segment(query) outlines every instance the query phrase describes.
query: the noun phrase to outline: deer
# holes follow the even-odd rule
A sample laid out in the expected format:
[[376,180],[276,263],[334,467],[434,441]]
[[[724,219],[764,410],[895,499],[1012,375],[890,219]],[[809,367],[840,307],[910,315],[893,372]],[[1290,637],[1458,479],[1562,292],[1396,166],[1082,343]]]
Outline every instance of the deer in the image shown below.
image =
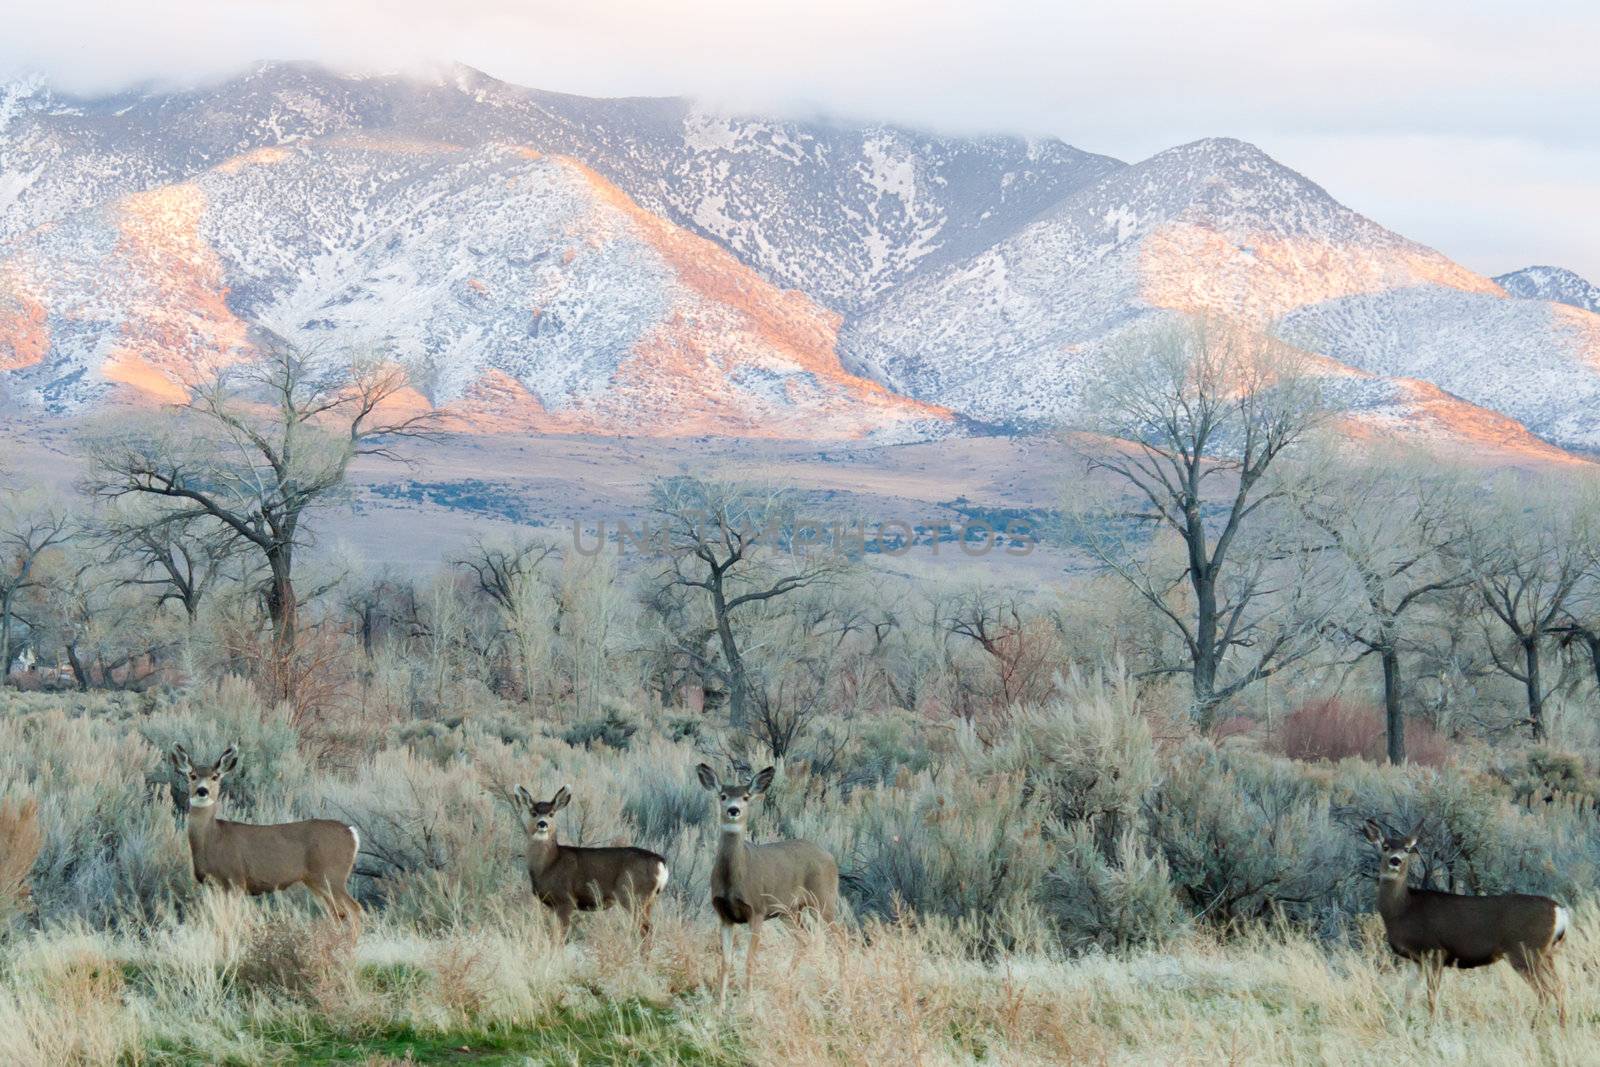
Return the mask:
[[621,904],[634,910],[638,918],[642,951],[649,952],[653,900],[665,889],[670,873],[666,859],[658,854],[638,847],[574,847],[559,843],[554,817],[571,802],[571,788],[563,785],[549,801],[537,801],[523,785],[516,786],[515,798],[525,812],[526,860],[533,896],[555,915],[560,942],[565,943],[574,912],[599,910]]
[[776,774],[770,765],[745,782],[720,782],[711,766],[701,763],[696,770],[702,786],[718,795],[719,843],[710,878],[711,902],[720,922],[719,1005],[726,1006],[730,966],[734,951],[734,926],[747,925],[749,930],[744,986],[747,997],[752,986],[755,958],[764,921],[775,917],[794,923],[806,912],[815,913],[826,925],[835,922],[840,881],[834,856],[816,844],[801,840],[784,840],[756,846],[747,840],[748,815],[752,799],[766,792]]
[[1505,960],[1531,985],[1541,1002],[1553,996],[1562,1027],[1566,1022],[1564,988],[1554,964],[1554,950],[1563,942],[1570,925],[1570,910],[1548,897],[1524,894],[1475,896],[1409,888],[1408,877],[1422,825],[1403,838],[1387,837],[1375,820],[1366,820],[1364,835],[1380,851],[1377,902],[1389,945],[1396,955],[1416,963],[1427,983],[1430,1016],[1435,1015],[1443,968],[1472,969]]
[[212,765],[196,766],[182,744],[173,745],[171,763],[187,784],[188,811],[187,828],[194,876],[201,885],[212,883],[252,895],[271,893],[299,884],[306,886],[328,915],[359,929],[361,907],[346,889],[361,841],[355,826],[324,818],[262,826],[228,821],[216,817],[224,776],[233,772],[239,763],[238,745],[230,745]]

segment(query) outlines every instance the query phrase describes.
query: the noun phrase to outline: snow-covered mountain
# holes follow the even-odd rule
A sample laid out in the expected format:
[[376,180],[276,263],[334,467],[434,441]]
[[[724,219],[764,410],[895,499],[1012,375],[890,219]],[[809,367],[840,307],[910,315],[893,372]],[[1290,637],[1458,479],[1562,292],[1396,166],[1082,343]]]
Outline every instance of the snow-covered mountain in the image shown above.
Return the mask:
[[77,100],[59,98],[37,83],[13,87],[0,107],[0,240],[117,195],[181,179],[253,149],[354,132],[463,145],[512,142],[578,158],[610,179],[648,210],[717,240],[782,287],[802,289],[834,310],[852,311],[914,272],[973,254],[1027,221],[1069,191],[1124,165],[1052,140],[942,138],[895,127],[778,121],[710,113],[683,99],[594,99],[524,89],[456,64],[430,78],[341,76],[307,64],[269,64],[223,85],[185,92]]
[[1575,272],[1559,267],[1537,265],[1494,277],[1494,281],[1514,297],[1560,302],[1592,313],[1600,313],[1600,289]]
[[163,398],[181,399],[185,382],[222,362],[247,356],[253,329],[268,329],[305,347],[386,352],[413,368],[413,382],[430,403],[468,415],[477,427],[806,437],[923,436],[949,422],[949,414],[845,373],[834,352],[838,317],[799,293],[778,290],[723,249],[639,208],[610,182],[575,160],[511,146],[465,147],[342,134],[246,153],[180,182],[126,195],[16,237],[0,251],[1,291],[20,307],[9,336],[11,392],[55,410],[81,409],[120,384]]
[[1277,330],[1288,340],[1372,376],[1430,382],[1469,403],[1511,417],[1560,444],[1600,448],[1600,422],[1591,415],[1600,387],[1600,318],[1549,301],[1512,299],[1498,284],[1345,208],[1312,183],[1242,141],[1206,140],[1166,151],[1070,194],[1041,218],[969,260],[909,281],[847,325],[845,365],[892,388],[983,420],[1016,427],[1049,425],[1079,414],[1086,387],[1096,376],[1105,347],[1139,321],[1181,310],[1227,315]]
[[260,329],[331,349],[384,349],[412,365],[421,399],[462,412],[474,427],[896,439],[948,432],[963,417],[1006,429],[1039,429],[1076,415],[1105,346],[1147,317],[1200,309],[1261,323],[1316,353],[1359,423],[1541,449],[1520,423],[1558,444],[1600,449],[1600,323],[1587,282],[1545,267],[1490,280],[1343,207],[1317,186],[1243,142],[1208,139],[1129,165],[1049,140],[937,137],[903,129],[715,114],[684,100],[597,100],[524,89],[456,65],[429,77],[340,75],[307,65],[275,64],[205,89],[72,100],[36,82],[0,90],[0,394],[51,411],[74,411],[124,389],[169,400],[216,362],[248,357]]

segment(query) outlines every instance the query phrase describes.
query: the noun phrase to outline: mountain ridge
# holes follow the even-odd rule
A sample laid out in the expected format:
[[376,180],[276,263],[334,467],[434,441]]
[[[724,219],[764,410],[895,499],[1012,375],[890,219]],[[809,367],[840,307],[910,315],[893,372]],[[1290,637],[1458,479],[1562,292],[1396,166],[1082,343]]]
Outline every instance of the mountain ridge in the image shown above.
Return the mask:
[[1600,398],[1600,326],[1573,280],[1542,267],[1489,280],[1347,208],[1316,184],[1243,140],[1203,138],[1130,165],[1049,139],[948,137],[901,127],[726,115],[684,98],[589,98],[515,86],[459,64],[427,76],[339,75],[310,64],[268,64],[208,87],[79,100],[34,83],[0,93],[0,386],[43,407],[77,408],[116,386],[171,400],[206,362],[248,352],[253,328],[308,342],[334,336],[395,349],[420,369],[422,394],[501,428],[884,438],[982,430],[1031,431],[1073,419],[1105,346],[1148,317],[1185,312],[1229,315],[1271,329],[1329,361],[1359,420],[1441,434],[1516,436],[1500,419],[1522,423],[1563,447],[1600,448],[1587,405]]

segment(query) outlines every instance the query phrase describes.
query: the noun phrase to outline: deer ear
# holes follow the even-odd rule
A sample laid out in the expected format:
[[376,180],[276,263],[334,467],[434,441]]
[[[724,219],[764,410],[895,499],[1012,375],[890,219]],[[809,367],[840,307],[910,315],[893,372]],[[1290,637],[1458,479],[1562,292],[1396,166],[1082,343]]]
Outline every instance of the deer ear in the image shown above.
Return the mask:
[[751,793],[756,794],[764,793],[771,784],[775,776],[775,767],[769,766],[752,777],[750,787]]
[[192,762],[188,753],[181,743],[175,743],[170,753],[170,759],[175,769],[181,774],[186,774],[192,767]]
[[552,799],[552,812],[563,810],[570,803],[571,797],[571,793],[569,787],[564,785],[558,791]]
[[1363,829],[1364,834],[1368,840],[1375,844],[1381,845],[1383,839],[1383,835],[1381,829],[1375,821],[1369,818],[1365,823]]
[[708,764],[702,763],[697,766],[697,776],[703,787],[712,791],[718,791],[719,785],[715,772]]
[[231,744],[223,753],[219,759],[217,766],[218,771],[224,773],[232,772],[238,765],[239,756],[237,744]]
[[514,788],[514,798],[519,805],[527,807],[531,810],[534,800],[530,793],[524,786],[519,784]]

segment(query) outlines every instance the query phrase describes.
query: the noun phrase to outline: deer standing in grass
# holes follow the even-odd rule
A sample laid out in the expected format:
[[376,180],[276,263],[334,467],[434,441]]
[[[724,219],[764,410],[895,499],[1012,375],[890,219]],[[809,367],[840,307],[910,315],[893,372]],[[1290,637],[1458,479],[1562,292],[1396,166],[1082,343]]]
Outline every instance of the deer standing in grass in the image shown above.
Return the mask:
[[1408,888],[1408,873],[1421,827],[1404,838],[1387,838],[1376,822],[1368,819],[1364,834],[1379,850],[1378,907],[1392,951],[1417,963],[1427,983],[1430,1016],[1435,1012],[1443,967],[1476,968],[1505,959],[1533,988],[1541,1001],[1553,996],[1562,1026],[1566,1020],[1564,988],[1554,964],[1554,950],[1563,940],[1571,923],[1569,910],[1548,897],[1522,894],[1471,896]]
[[187,828],[194,875],[200,884],[211,882],[254,895],[272,892],[297,884],[305,885],[329,915],[359,927],[361,907],[346,889],[360,843],[357,828],[338,821],[321,819],[266,825],[229,822],[215,817],[223,778],[238,766],[238,747],[231,744],[214,764],[197,768],[182,745],[175,744],[171,754],[172,764],[187,784],[188,805]]
[[735,925],[749,925],[749,941],[746,956],[745,992],[750,991],[759,939],[764,920],[781,917],[793,922],[805,911],[814,911],[826,923],[834,922],[838,898],[838,867],[833,857],[819,846],[803,840],[788,840],[755,846],[746,839],[749,806],[754,797],[765,792],[774,778],[775,768],[767,767],[744,784],[719,782],[711,766],[700,764],[697,771],[701,785],[717,794],[721,834],[711,877],[711,899],[721,924],[720,988],[719,1003],[725,1007]]
[[653,902],[668,882],[669,870],[666,860],[656,853],[636,847],[607,847],[591,848],[564,846],[558,840],[553,817],[571,802],[571,790],[564,785],[550,801],[538,801],[520,784],[515,791],[516,799],[526,811],[526,859],[533,895],[556,916],[561,940],[565,941],[574,912],[599,910],[620,903],[636,911],[644,950],[648,950]]

